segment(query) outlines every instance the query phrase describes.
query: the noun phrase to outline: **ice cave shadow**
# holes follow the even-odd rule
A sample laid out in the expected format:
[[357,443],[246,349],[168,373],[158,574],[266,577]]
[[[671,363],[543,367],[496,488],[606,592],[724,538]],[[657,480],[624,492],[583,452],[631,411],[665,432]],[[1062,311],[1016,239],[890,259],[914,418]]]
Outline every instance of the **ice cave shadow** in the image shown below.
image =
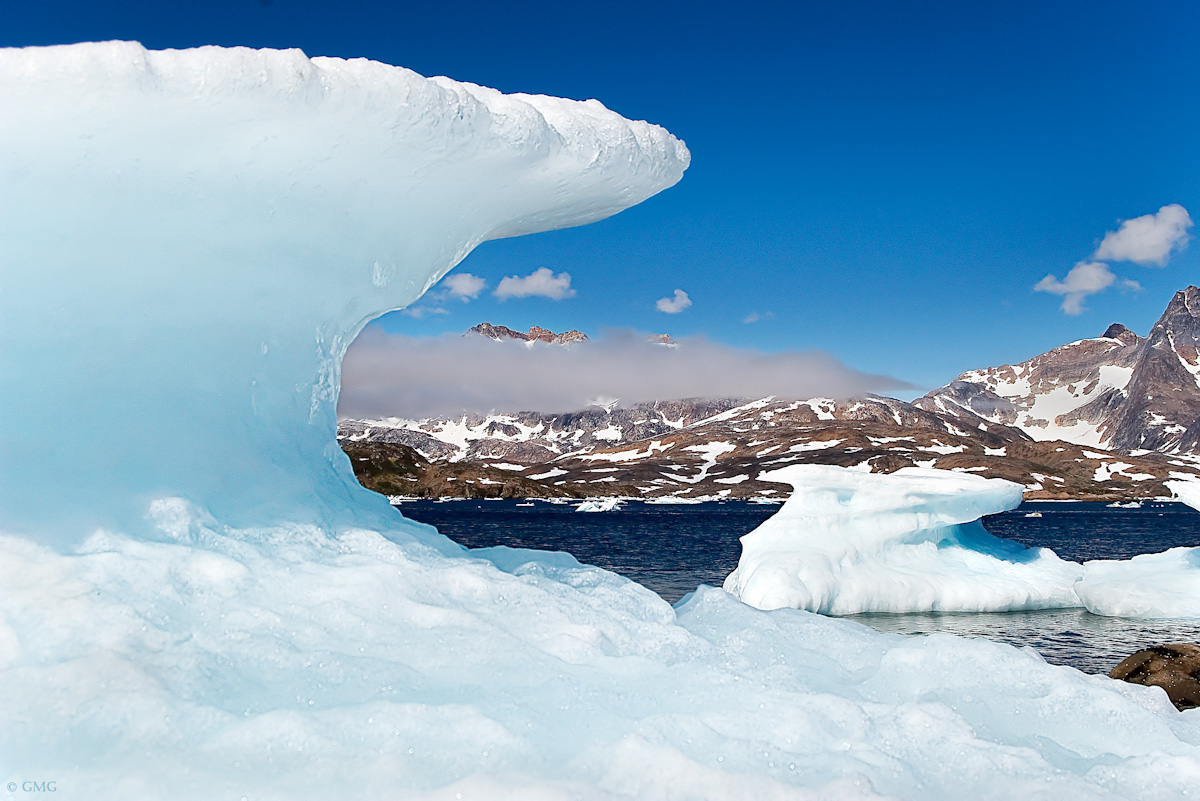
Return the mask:
[[1044,551],[1049,550],[1042,547],[1028,547],[1016,541],[1001,538],[988,532],[983,526],[981,520],[969,523],[952,526],[948,536],[939,542],[939,548],[947,548],[958,547],[1013,564],[1028,564],[1044,558]]

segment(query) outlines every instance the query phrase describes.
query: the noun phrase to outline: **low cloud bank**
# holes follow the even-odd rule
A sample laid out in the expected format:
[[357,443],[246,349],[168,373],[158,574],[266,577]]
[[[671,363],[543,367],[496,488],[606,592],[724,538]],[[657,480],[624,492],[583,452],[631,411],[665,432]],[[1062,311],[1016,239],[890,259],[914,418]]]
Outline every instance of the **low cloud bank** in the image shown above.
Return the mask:
[[338,408],[340,417],[422,417],[470,412],[519,411],[564,412],[618,399],[622,404],[693,397],[847,397],[915,387],[892,377],[861,373],[818,351],[769,353],[723,345],[699,338],[681,340],[675,348],[648,343],[644,336],[628,331],[612,331],[597,339],[565,346],[540,343],[498,342],[477,336],[407,337],[369,329],[353,343],[343,362],[341,395]]

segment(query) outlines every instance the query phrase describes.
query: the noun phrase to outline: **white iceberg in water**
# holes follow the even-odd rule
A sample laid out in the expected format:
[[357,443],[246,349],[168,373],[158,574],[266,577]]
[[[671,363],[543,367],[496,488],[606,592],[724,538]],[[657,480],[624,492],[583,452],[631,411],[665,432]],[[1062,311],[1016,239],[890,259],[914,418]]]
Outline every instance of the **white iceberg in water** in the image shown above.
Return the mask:
[[[992,536],[981,526],[980,517],[1015,508],[1021,501],[1021,487],[1010,482],[943,470],[906,468],[886,476],[829,466],[799,465],[764,474],[763,478],[791,483],[795,491],[778,513],[742,539],[743,548],[737,569],[726,578],[724,588],[758,609],[795,608],[837,616],[865,612],[995,612],[1084,606],[1094,614],[1147,619],[1200,618],[1200,548],[1178,548],[1125,560],[1095,560],[1082,565],[1061,559],[1047,548],[1030,548]],[[1167,482],[1181,500],[1197,509],[1200,504],[1200,483]]]
[[[1085,563],[1086,573],[1075,589],[1082,602],[1093,614],[1147,619],[1200,618],[1200,547],[1177,547],[1162,553],[1140,555],[1128,560],[1098,560]],[[1183,503],[1200,511],[1200,483],[1192,481],[1169,481],[1165,483]]]
[[575,512],[585,512],[594,513],[598,512],[619,511],[622,505],[622,500],[619,498],[606,498],[595,500],[587,500],[582,502],[575,506]]
[[1085,574],[1075,588],[1082,603],[1092,614],[1145,619],[1200,618],[1200,547],[1176,547],[1161,553],[1139,555],[1127,560],[1098,560],[1085,562]]
[[[411,302],[481,240],[598,220],[676,182],[688,162],[685,147],[660,128],[626,121],[597,104],[514,96],[365,61],[306,58],[298,52],[204,49],[153,54],[131,43],[0,51],[0,415],[0,761],[6,782],[55,781],[59,799],[687,798],[1178,799],[1200,783],[1200,718],[1175,712],[1161,692],[1049,666],[1028,650],[941,636],[908,640],[795,610],[759,611],[706,587],[674,609],[643,587],[563,555],[498,548],[468,553],[357,485],[333,434],[340,356],[366,320]],[[953,501],[962,514],[993,508],[1009,489]]]
[[819,465],[797,465],[762,474],[763,479],[791,483],[795,491],[776,514],[742,539],[742,553],[737,568],[725,581],[725,589],[755,607],[766,609],[789,607],[838,616],[863,612],[1002,611],[1068,607],[1080,605],[1072,587],[1083,572],[1082,566],[1061,559],[1048,549],[1028,547],[990,535],[979,521],[982,516],[1015,508],[1022,500],[1021,486],[1004,480],[928,468],[907,468],[885,475]]

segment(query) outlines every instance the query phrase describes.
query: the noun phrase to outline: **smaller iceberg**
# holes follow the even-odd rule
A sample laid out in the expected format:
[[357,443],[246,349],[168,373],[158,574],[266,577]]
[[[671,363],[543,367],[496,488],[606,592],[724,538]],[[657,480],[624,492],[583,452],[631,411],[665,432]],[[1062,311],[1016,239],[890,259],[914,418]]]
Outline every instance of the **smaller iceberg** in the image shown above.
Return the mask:
[[790,607],[831,615],[846,615],[867,612],[987,612],[1072,607],[1081,605],[1072,587],[1085,570],[1044,548],[1030,548],[990,535],[979,521],[983,516],[1016,508],[1022,501],[1022,488],[1013,482],[930,468],[905,468],[890,474],[875,474],[822,465],[797,465],[762,474],[760,479],[790,483],[795,491],[775,515],[741,540],[743,550],[738,566],[727,578],[723,588],[760,610]]
[[618,498],[603,498],[583,501],[575,507],[575,512],[600,512],[619,511],[623,502]]
[[1085,574],[1075,589],[1083,605],[1095,615],[1144,619],[1200,618],[1200,547],[1176,547],[1161,553],[1140,555],[1127,560],[1098,560],[1085,563]]
[[[1200,547],[1176,547],[1161,553],[1141,555],[1128,560],[1099,560],[1087,562],[1085,575],[1075,588],[1083,605],[1094,614],[1144,619],[1200,618]],[[1169,481],[1164,483],[1180,501],[1200,511],[1200,481]]]

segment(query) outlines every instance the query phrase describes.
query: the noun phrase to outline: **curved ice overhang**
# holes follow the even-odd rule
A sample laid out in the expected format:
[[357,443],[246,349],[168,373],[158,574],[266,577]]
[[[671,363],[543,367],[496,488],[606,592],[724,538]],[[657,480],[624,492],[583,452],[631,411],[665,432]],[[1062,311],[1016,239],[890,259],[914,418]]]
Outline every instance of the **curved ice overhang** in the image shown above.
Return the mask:
[[382,499],[360,490],[335,442],[335,406],[342,354],[367,320],[411,303],[484,240],[589,223],[635,204],[678,182],[690,158],[684,144],[659,127],[622,118],[599,104],[499,92],[361,59],[308,58],[299,51],[206,48],[153,52],[126,41],[0,51],[0,409],[3,415],[0,529],[73,539],[96,525],[136,528],[154,498],[183,496],[233,526],[290,520],[334,525],[394,518]]

